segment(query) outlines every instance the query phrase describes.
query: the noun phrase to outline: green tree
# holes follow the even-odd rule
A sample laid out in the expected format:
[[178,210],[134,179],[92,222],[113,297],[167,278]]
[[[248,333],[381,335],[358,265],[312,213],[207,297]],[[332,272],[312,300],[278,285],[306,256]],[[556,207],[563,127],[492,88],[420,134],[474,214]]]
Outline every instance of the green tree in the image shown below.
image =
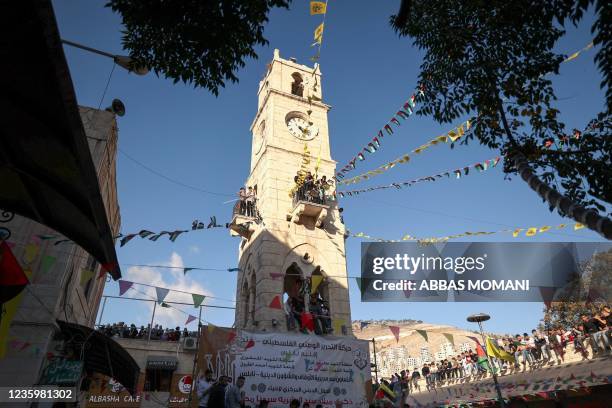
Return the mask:
[[[610,184],[612,177],[612,129],[610,81],[610,42],[611,32],[610,5],[607,1],[531,0],[463,0],[404,0],[397,16],[391,16],[391,23],[401,36],[409,36],[419,48],[426,51],[418,80],[423,94],[420,98],[419,115],[431,115],[439,122],[451,122],[464,115],[475,116],[474,130],[461,142],[467,144],[475,138],[482,144],[501,151],[505,156],[504,171],[509,174],[518,173],[548,204],[551,209],[584,224],[612,240],[612,221],[596,211],[606,211],[606,204],[612,203]],[[559,112],[554,106],[556,95],[548,75],[557,73],[565,56],[552,51],[553,46],[564,34],[563,25],[567,20],[577,24],[588,5],[595,2],[598,19],[593,28],[596,34],[594,44],[603,46],[596,57],[604,78],[602,86],[607,88],[607,107],[581,130],[568,131],[558,117]]]
[[226,81],[237,82],[236,70],[245,65],[245,58],[258,58],[253,48],[257,45],[265,45],[269,43],[263,36],[263,25],[268,21],[267,14],[272,7],[287,8],[291,0],[225,0],[221,1],[199,0],[109,0],[106,6],[121,15],[124,29],[122,42],[137,66],[145,66],[154,71],[157,75],[162,74],[176,82],[181,81],[205,88],[217,96],[220,88],[225,86]]

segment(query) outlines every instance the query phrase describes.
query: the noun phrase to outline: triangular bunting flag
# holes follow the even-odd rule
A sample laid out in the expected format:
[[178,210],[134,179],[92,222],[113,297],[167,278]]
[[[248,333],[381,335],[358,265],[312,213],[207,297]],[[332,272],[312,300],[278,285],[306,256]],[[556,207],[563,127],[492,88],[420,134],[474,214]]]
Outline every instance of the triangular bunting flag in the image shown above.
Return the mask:
[[389,328],[396,340],[396,342],[399,342],[400,327],[398,326],[389,326]]
[[185,267],[187,268],[183,268],[184,275],[186,275],[186,273],[192,270],[196,269],[197,268],[193,268]]
[[119,285],[119,296],[121,296],[127,292],[133,285],[133,282],[125,280],[120,280],[118,281]]
[[425,330],[416,330],[416,332],[422,336],[425,340],[427,342],[428,342],[428,338],[427,333]]
[[168,294],[169,293],[169,289],[157,287],[155,287],[157,298],[157,302],[161,304],[165,298]]
[[215,329],[217,327],[213,324],[209,322],[207,326],[208,333],[212,333]]
[[194,308],[199,308],[203,301],[204,301],[205,297],[204,295],[196,294],[192,294]]
[[185,323],[185,325],[187,325],[193,321],[197,319],[196,317],[190,314],[189,314],[187,319]]
[[147,230],[141,230],[138,234],[141,238],[145,238],[149,236],[154,234],[155,233]]
[[282,310],[282,305],[280,295],[279,295],[274,296],[274,297],[269,305],[270,308]]
[[230,272],[239,272],[240,270],[240,268],[228,268],[227,271]]
[[311,294],[312,294],[316,293],[319,286],[323,280],[323,276],[321,275],[313,275],[311,278]]
[[369,322],[360,322],[360,330],[362,330],[370,324]]
[[130,234],[125,236],[120,240],[120,247],[122,247],[128,243],[131,240],[139,234]]
[[93,270],[89,270],[85,269],[81,271],[80,281],[80,285],[83,286],[84,285],[95,276],[95,272]]

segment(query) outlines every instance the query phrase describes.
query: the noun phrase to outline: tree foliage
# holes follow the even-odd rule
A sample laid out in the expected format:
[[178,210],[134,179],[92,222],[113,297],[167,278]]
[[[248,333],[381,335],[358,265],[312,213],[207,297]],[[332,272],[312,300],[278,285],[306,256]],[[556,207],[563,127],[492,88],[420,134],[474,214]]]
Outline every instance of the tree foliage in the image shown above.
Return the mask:
[[[567,19],[575,23],[582,19],[582,13],[591,1],[550,0],[546,1],[524,0],[467,0],[458,2],[450,0],[415,0],[403,5],[400,16],[392,16],[391,21],[400,35],[412,37],[415,45],[426,51],[418,81],[424,92],[418,114],[431,115],[439,122],[451,122],[464,115],[474,115],[475,129],[464,140],[465,145],[475,138],[481,143],[510,157],[519,151],[526,157],[530,165],[543,179],[575,202],[584,206],[604,210],[603,202],[612,203],[612,190],[609,185],[612,174],[612,140],[609,136],[612,128],[612,120],[609,107],[581,129],[567,129],[554,105],[557,98],[549,74],[557,74],[565,56],[552,51],[555,44],[564,34],[562,23]],[[594,42],[605,46],[610,43],[609,21],[602,21],[609,12],[609,7],[602,1],[597,4],[600,19],[594,24],[599,30]],[[603,86],[610,85],[609,49],[602,49],[597,56],[600,69],[605,72]],[[504,169],[508,173],[516,172],[515,162],[506,161]]]
[[205,88],[217,96],[220,88],[225,86],[226,81],[237,82],[236,70],[245,65],[245,58],[258,58],[253,48],[257,45],[265,45],[269,42],[263,37],[263,24],[268,21],[267,14],[272,7],[288,7],[290,0],[110,0],[106,5],[121,15],[124,28],[123,45],[137,65],[149,67],[157,74],[162,74],[176,82],[181,81]]
[[592,315],[597,313],[602,305],[607,305],[612,298],[612,249],[608,251],[594,254],[582,267],[582,275],[577,279],[567,284],[565,288],[559,290],[549,307],[545,309],[541,326],[546,329],[560,327],[564,328],[577,327],[580,323],[581,314]]

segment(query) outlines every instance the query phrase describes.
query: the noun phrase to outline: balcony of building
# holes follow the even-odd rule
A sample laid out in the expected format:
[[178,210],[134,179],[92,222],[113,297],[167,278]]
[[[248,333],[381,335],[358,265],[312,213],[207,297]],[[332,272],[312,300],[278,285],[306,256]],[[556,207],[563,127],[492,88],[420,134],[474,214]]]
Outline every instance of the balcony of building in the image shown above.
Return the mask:
[[287,220],[292,221],[297,224],[302,223],[306,223],[308,219],[312,220],[316,227],[321,227],[328,214],[331,198],[329,197],[310,194],[302,188],[294,194],[291,213],[287,215]]
[[234,206],[232,216],[232,220],[228,226],[231,236],[240,236],[249,239],[255,230],[259,219],[258,211],[255,202],[249,203],[242,201],[238,201]]

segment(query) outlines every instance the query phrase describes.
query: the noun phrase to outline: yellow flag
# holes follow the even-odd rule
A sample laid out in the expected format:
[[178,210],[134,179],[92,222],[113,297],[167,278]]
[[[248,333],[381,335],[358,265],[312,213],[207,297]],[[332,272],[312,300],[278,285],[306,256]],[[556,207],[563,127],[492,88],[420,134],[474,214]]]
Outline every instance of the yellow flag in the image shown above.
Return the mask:
[[318,43],[320,44],[322,40],[322,38],[324,27],[324,23],[322,23],[315,29],[314,34],[314,40]]
[[91,279],[92,279],[95,274],[95,272],[91,270],[82,270],[80,280],[80,285],[82,286],[86,283]]
[[457,135],[454,130],[447,133],[448,137],[452,140],[450,141],[455,142],[460,136],[461,135]]
[[566,226],[566,224],[560,224],[555,228],[560,229],[565,228]]
[[208,333],[212,333],[216,327],[216,326],[209,322],[208,325],[207,330],[208,328]]
[[574,226],[574,230],[578,230],[584,228],[585,226],[584,224],[580,223],[576,223]]
[[491,338],[487,338],[486,343],[487,355],[494,357],[510,362],[514,362],[515,360],[514,356],[508,353],[504,350],[497,347],[493,342]]
[[538,229],[534,227],[531,227],[527,230],[526,235],[527,236],[534,236],[537,232]]
[[539,231],[540,233],[545,232],[551,229],[553,227],[549,226],[545,226],[541,227]]
[[334,335],[341,335],[342,333],[342,327],[345,323],[344,319],[338,318],[337,319],[333,319],[333,325]]
[[323,276],[321,275],[312,275],[311,280],[311,294],[317,293],[316,292],[319,286],[323,280]]
[[514,239],[515,238],[518,237],[519,233],[524,229],[522,229],[518,228],[520,229],[515,229],[512,234],[513,234]]
[[324,14],[326,13],[326,8],[327,4],[325,2],[317,1],[311,1],[310,4],[310,13],[311,15]]
[[575,52],[575,53],[571,55],[566,59],[565,58],[564,62],[568,62],[578,57],[578,56],[580,52]]

